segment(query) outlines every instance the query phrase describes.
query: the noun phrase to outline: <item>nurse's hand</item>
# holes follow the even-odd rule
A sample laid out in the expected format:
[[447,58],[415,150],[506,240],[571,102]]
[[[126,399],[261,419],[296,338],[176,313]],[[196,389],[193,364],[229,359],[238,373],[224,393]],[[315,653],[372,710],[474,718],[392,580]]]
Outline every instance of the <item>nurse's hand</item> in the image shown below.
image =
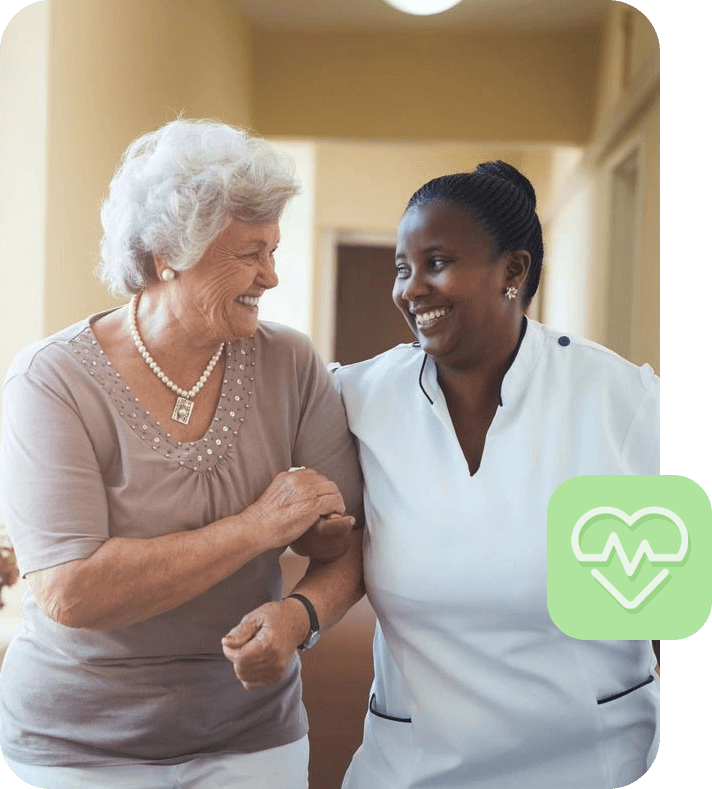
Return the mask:
[[349,548],[351,544],[351,535],[356,523],[355,518],[346,514],[342,515],[334,513],[321,518],[297,540],[290,544],[291,549],[299,555],[321,562],[331,562],[341,557]]
[[248,614],[222,640],[223,653],[232,662],[237,678],[247,690],[262,688],[281,679],[296,649],[305,639],[309,631],[309,619],[304,606],[298,601],[290,598],[277,602],[266,603]]

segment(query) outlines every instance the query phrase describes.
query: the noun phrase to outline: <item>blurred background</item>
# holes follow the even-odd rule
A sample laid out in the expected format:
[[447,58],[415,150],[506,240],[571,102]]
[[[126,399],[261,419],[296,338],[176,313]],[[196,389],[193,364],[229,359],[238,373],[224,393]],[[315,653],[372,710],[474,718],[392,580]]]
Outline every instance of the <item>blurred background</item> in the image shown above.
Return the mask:
[[[0,252],[2,262],[0,375],[21,347],[114,303],[93,274],[100,237],[98,210],[121,153],[133,138],[176,117],[209,117],[245,127],[288,151],[295,159],[303,191],[284,216],[277,264],[281,285],[261,300],[261,318],[287,323],[309,334],[326,361],[355,362],[411,337],[390,302],[395,228],[408,198],[425,180],[497,157],[513,164],[532,181],[538,196],[546,250],[541,289],[531,309],[532,316],[556,328],[602,342],[636,363],[649,362],[659,373],[659,48],[654,28],[636,8],[611,0],[467,0],[436,16],[408,16],[377,0],[42,0],[23,9],[8,25],[0,43]],[[304,658],[305,696],[312,723],[312,789],[334,789],[359,741],[370,678],[372,613],[365,602]],[[6,606],[0,612],[0,651],[18,623],[22,582],[2,591]],[[288,580],[302,569],[297,556],[284,557]]]

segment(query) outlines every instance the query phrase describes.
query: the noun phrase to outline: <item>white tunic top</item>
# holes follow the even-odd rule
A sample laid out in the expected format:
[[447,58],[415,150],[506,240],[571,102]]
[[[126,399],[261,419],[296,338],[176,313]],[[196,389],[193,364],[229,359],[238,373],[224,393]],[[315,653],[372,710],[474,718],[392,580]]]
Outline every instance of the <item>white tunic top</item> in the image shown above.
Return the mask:
[[546,605],[546,513],[549,497],[563,480],[582,474],[659,474],[659,382],[649,366],[637,367],[593,342],[562,336],[530,320],[517,355],[503,381],[500,406],[489,429],[479,470],[471,476],[452,424],[433,360],[417,346],[401,345],[373,359],[336,370],[351,429],[357,439],[366,488],[365,574],[368,594],[378,616],[374,648],[375,677],[363,742],[345,778],[343,789],[607,789],[635,781],[653,760],[657,745],[659,688],[650,641],[579,641],[566,636],[551,622]]

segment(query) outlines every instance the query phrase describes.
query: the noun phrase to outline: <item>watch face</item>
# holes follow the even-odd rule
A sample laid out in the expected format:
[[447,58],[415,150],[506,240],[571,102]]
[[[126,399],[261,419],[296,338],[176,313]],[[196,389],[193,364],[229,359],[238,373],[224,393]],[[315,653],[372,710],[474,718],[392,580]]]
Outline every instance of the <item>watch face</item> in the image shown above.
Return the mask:
[[307,637],[303,644],[298,648],[303,651],[309,649],[315,645],[319,640],[321,635],[320,631],[316,630],[317,631],[312,630]]

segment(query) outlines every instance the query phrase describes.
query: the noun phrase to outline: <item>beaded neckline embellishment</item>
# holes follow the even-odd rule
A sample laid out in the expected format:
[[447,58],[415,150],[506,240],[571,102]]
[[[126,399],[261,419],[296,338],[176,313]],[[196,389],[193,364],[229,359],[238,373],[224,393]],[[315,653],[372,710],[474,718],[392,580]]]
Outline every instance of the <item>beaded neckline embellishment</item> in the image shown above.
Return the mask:
[[91,329],[89,325],[70,341],[75,357],[108,396],[122,419],[127,423],[131,431],[154,452],[188,469],[198,472],[212,471],[229,452],[245,422],[250,410],[250,402],[254,387],[256,341],[252,338],[227,343],[225,347],[226,364],[220,399],[210,427],[202,439],[188,442],[177,442],[152,416],[140,403],[102,350]]

